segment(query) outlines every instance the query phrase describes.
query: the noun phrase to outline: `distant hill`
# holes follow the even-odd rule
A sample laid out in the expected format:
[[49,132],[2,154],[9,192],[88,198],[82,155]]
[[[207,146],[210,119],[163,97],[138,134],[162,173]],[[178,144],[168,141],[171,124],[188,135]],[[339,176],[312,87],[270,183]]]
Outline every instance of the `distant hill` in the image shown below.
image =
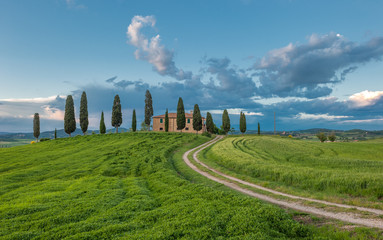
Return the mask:
[[[35,139],[35,138],[32,133],[9,133],[4,132],[0,133],[0,140],[3,139],[3,140],[12,139]],[[54,137],[54,131],[47,131],[41,133],[39,138],[49,138],[53,139]],[[69,135],[65,133],[64,129],[60,129],[58,130],[57,131],[57,137],[60,138],[64,138],[69,137]],[[81,129],[77,128],[76,131],[71,134],[72,137],[78,135],[83,135]],[[99,130],[90,130],[86,133],[89,135],[93,132],[97,134],[99,133]],[[119,132],[123,131],[124,132],[125,132],[129,129],[123,128],[119,128]],[[113,128],[114,129],[109,129],[108,128],[107,133],[111,132],[115,133],[115,129]]]

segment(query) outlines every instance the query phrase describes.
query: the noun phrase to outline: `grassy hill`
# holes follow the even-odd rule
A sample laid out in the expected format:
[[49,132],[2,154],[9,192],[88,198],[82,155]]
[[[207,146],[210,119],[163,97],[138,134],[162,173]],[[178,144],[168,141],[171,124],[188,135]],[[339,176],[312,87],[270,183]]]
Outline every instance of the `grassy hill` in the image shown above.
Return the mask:
[[0,150],[0,239],[176,239],[180,238],[193,239],[223,238],[250,239],[262,239],[279,238],[283,239],[312,238],[316,233],[295,221],[281,209],[248,197],[232,192],[212,183],[200,184],[195,182],[204,182],[171,153],[178,148],[187,148],[203,143],[207,138],[190,134],[125,133],[123,134],[81,136],[44,142]]
[[370,206],[383,209],[383,139],[358,142],[330,142],[324,143],[279,137],[263,136],[238,136],[227,138],[201,153],[200,158],[207,162],[212,166],[228,173],[234,174],[258,183],[290,193],[307,196],[339,202],[346,202],[350,204]]

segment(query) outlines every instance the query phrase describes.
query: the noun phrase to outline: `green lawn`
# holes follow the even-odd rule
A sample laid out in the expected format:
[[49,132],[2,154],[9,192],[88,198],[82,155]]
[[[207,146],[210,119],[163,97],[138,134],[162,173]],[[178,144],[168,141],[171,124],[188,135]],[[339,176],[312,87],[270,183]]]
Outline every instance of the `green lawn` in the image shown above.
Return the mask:
[[200,158],[225,172],[235,174],[270,187],[306,196],[313,196],[330,200],[348,199],[352,202],[359,203],[365,200],[371,205],[382,208],[383,188],[383,139],[359,142],[328,142],[324,143],[269,136],[238,136],[236,137],[228,137],[213,146],[200,153]]
[[0,239],[167,239],[208,239],[212,238],[259,239],[279,238],[284,239],[311,238],[319,234],[310,228],[294,221],[289,215],[279,208],[230,191],[203,184],[206,180],[186,168],[179,156],[183,153],[177,152],[177,159],[173,158],[173,152],[180,147],[185,149],[202,143],[209,139],[193,134],[126,133],[116,134],[85,136],[55,140],[0,150]]

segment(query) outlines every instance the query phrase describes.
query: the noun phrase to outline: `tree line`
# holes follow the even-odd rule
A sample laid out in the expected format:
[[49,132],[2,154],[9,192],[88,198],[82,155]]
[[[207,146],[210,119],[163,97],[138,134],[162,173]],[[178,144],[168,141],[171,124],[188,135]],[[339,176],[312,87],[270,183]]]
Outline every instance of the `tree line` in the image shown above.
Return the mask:
[[[76,125],[74,103],[72,95],[68,95],[66,99],[64,119],[64,130],[71,138],[71,134],[76,130]],[[233,129],[231,129],[229,114],[225,108],[222,115],[222,125],[219,129],[214,123],[211,113],[207,112],[206,119],[206,131],[210,133],[219,134],[226,134]],[[81,96],[80,105],[80,126],[83,133],[85,136],[89,125],[88,114],[88,105],[86,93],[83,91]],[[121,101],[118,93],[114,98],[112,109],[111,125],[116,128],[116,133],[118,133],[118,129],[122,123]],[[144,110],[145,118],[141,128],[150,130],[150,125],[153,114],[153,103],[151,94],[149,90],[146,90],[145,97],[145,106]],[[177,130],[181,130],[185,128],[186,124],[186,119],[183,101],[181,96],[178,101],[177,110]],[[198,104],[195,103],[193,113],[193,129],[198,133],[203,127],[203,123],[201,113]],[[37,141],[40,134],[40,121],[39,114],[35,112],[33,123],[34,136]],[[246,132],[246,116],[242,111],[240,114],[240,130],[242,134]],[[105,134],[106,130],[104,114],[102,110],[99,129],[100,134]],[[134,133],[137,129],[136,109],[133,109],[131,129]],[[169,122],[168,109],[166,109],[165,116],[165,132],[169,132]],[[57,136],[57,132],[55,128],[55,139]],[[258,124],[258,134],[259,132],[259,122]]]

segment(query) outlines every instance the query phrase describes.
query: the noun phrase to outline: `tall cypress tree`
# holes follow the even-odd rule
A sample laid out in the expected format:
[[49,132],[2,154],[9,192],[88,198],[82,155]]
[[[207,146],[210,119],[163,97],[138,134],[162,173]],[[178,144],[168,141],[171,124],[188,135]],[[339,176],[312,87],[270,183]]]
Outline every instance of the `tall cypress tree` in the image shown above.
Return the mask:
[[102,111],[100,123],[100,134],[105,134],[106,132],[106,128],[104,120],[104,115],[103,111]]
[[146,90],[145,99],[145,119],[144,121],[146,125],[147,125],[149,130],[150,130],[151,117],[153,116],[152,96],[151,95],[149,91],[150,90]]
[[181,97],[179,97],[179,99],[177,109],[177,130],[181,130],[182,133],[182,129],[184,129],[186,125],[186,120],[184,106],[183,101]]
[[132,122],[132,131],[135,132],[136,132],[137,123],[136,118],[136,113],[135,109],[133,109]]
[[193,129],[197,131],[197,135],[199,130],[200,131],[202,128],[202,119],[200,111],[198,104],[196,104],[194,105],[193,116]]
[[71,133],[75,131],[76,129],[76,125],[74,108],[74,104],[73,99],[71,95],[68,95],[66,101],[65,109],[64,124],[64,129],[67,134],[69,134],[69,137],[71,137]]
[[120,127],[122,123],[122,119],[121,106],[119,95],[116,95],[114,99],[112,111],[112,118],[111,122],[112,126],[116,128],[116,133],[118,133],[118,127]]
[[40,134],[40,122],[39,115],[40,114],[36,113],[34,115],[33,123],[34,137],[36,138],[36,142],[38,142],[38,138]]
[[168,113],[168,109],[166,109],[165,116],[165,132],[168,132],[169,130],[169,120]]
[[87,97],[85,92],[84,90],[81,97],[80,106],[80,123],[81,129],[84,135],[85,135],[88,129],[89,122],[88,119],[88,112],[87,101]]
[[260,123],[258,121],[258,135],[260,135]]
[[206,122],[206,129],[209,133],[213,133],[214,131],[214,123],[212,117],[212,115],[208,112],[207,111]]
[[57,129],[55,127],[54,135],[54,139],[57,139]]
[[225,133],[226,135],[230,130],[230,120],[227,110],[225,109],[222,116],[222,126]]
[[241,112],[240,115],[240,130],[243,135],[246,131],[246,119],[245,114]]

